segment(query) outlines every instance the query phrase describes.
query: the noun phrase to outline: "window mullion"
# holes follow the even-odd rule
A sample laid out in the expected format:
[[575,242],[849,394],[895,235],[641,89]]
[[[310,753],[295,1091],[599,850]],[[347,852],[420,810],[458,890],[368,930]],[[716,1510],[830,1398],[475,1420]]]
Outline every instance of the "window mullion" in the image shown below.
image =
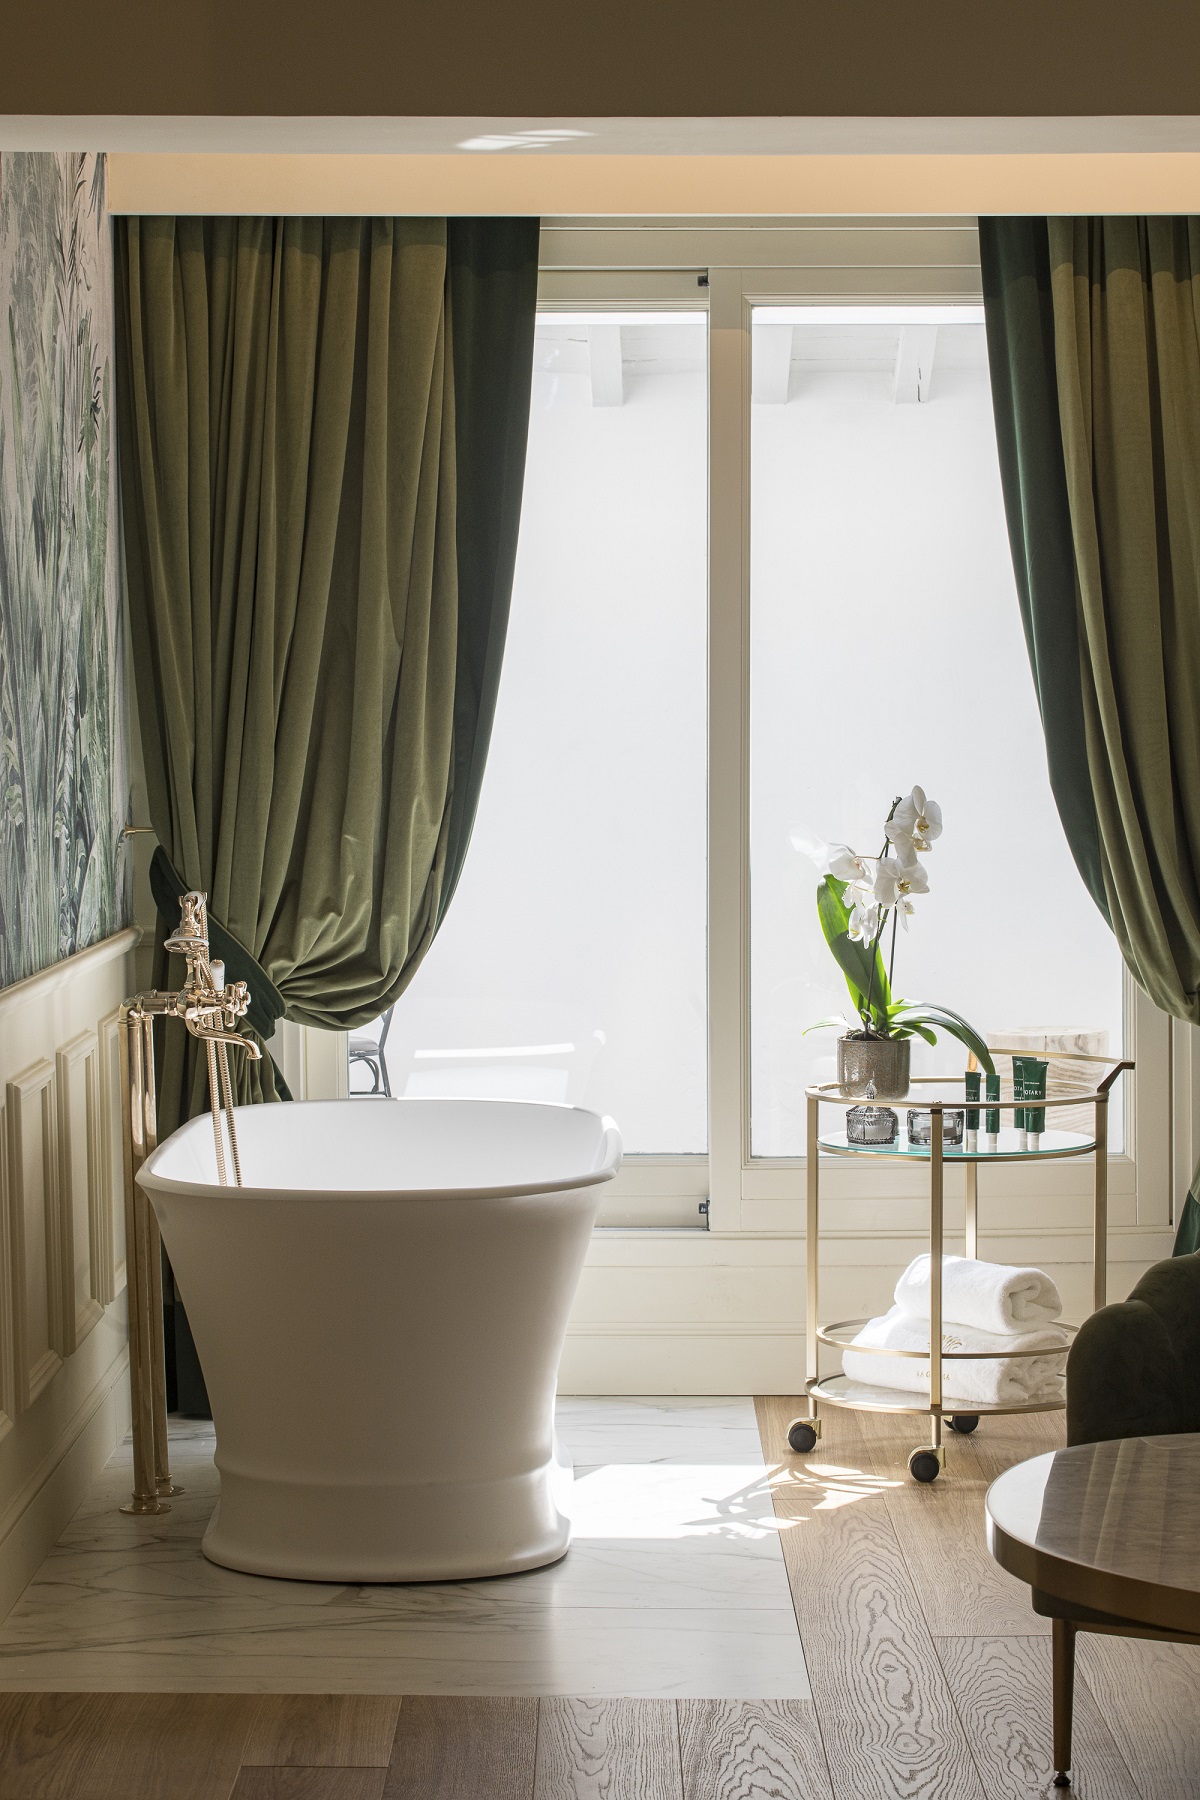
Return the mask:
[[748,699],[750,319],[740,270],[713,270],[710,293],[709,434],[709,853],[708,857],[710,1230],[731,1231],[741,1227],[741,1174],[748,1147]]

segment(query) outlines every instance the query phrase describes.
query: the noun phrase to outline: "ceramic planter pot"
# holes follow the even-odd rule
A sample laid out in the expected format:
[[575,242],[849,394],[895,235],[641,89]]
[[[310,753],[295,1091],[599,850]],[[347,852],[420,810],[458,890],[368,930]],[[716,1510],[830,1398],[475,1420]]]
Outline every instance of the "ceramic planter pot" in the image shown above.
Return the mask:
[[869,1084],[874,1084],[874,1096],[880,1100],[905,1098],[909,1089],[911,1040],[907,1038],[872,1038],[844,1035],[837,1040],[837,1080],[843,1091],[856,1096],[866,1096]]

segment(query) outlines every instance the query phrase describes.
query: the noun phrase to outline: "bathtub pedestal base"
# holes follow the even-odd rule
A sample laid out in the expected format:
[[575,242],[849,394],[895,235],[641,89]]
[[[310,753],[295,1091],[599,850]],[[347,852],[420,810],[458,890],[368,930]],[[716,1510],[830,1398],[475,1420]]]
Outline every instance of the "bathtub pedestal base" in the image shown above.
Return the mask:
[[454,1580],[522,1572],[557,1561],[567,1552],[571,1524],[564,1507],[572,1478],[570,1464],[554,1458],[538,1470],[505,1479],[392,1485],[298,1483],[240,1474],[221,1466],[221,1498],[201,1544],[205,1557],[224,1567],[261,1576],[354,1584]]

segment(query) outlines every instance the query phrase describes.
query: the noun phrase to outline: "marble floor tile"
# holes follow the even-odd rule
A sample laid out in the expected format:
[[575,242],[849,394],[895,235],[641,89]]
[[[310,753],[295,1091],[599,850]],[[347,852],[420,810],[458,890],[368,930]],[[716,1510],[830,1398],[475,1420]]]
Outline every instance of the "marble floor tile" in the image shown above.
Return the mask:
[[648,1398],[559,1398],[557,1418],[558,1436],[577,1464],[693,1461],[706,1463],[731,1462],[761,1463],[761,1446],[752,1405],[741,1399],[690,1397]]
[[166,1516],[134,1520],[116,1510],[130,1486],[130,1446],[121,1446],[33,1582],[0,1629],[0,1688],[193,1691],[401,1692],[439,1694],[552,1694],[804,1699],[809,1691],[752,1404],[748,1399],[566,1399],[559,1402],[557,1431],[576,1461],[572,1549],[553,1567],[507,1578],[440,1584],[352,1586],[272,1580],[228,1571],[207,1562],[198,1548],[219,1491],[212,1427],[188,1421],[172,1433],[172,1470],[185,1489]]

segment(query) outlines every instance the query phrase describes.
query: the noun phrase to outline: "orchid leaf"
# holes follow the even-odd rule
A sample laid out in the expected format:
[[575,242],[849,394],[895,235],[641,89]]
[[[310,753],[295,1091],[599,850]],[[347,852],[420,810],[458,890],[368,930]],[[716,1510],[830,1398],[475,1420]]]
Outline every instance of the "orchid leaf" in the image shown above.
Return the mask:
[[891,1036],[902,1038],[915,1034],[932,1046],[936,1045],[937,1040],[934,1031],[925,1025],[914,1020],[907,1018],[893,1024]]
[[[845,883],[830,875],[826,875],[817,890],[818,917],[827,943],[833,952],[846,979],[856,1010],[863,1007],[868,980],[869,966],[865,951],[848,938],[849,912],[844,903]],[[838,946],[844,939],[851,954],[846,958],[839,954]]]
[[845,978],[855,1007],[861,1017],[867,1017],[867,994],[871,995],[870,1017],[873,1023],[885,1031],[891,996],[883,961],[878,949],[851,938],[848,930],[850,914],[843,901],[847,884],[827,874],[817,890],[818,915],[826,941]]
[[[943,1003],[923,1003],[924,1010],[931,1010],[939,1012],[946,1018],[955,1022],[966,1031],[974,1033],[974,1029],[964,1017]],[[987,1048],[981,1039],[982,1051],[986,1054]]]
[[915,1030],[919,1026],[930,1026],[936,1031],[944,1031],[957,1039],[976,1056],[982,1068],[991,1074],[995,1073],[994,1064],[984,1041],[965,1019],[947,1008],[935,1005],[912,1003],[911,1008],[897,1009],[894,1018],[895,1025],[904,1030]]
[[854,1023],[843,1015],[832,1015],[816,1022],[805,1029],[802,1035],[821,1029],[837,1027],[843,1031],[855,1029]]
[[987,1073],[994,1074],[996,1069],[985,1041],[969,1022],[954,1010],[938,1003],[922,1007],[922,1013],[936,1016],[932,1022],[936,1024],[940,1021],[941,1027],[957,1038],[968,1049],[973,1052],[981,1066]]

